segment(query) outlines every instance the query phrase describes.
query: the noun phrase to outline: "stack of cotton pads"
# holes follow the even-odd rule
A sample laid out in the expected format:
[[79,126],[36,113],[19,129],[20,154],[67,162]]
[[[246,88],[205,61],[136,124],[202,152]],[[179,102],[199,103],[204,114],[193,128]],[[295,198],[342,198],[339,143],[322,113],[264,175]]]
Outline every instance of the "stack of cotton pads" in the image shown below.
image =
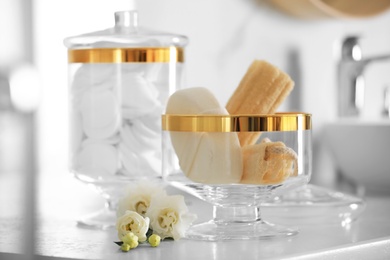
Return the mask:
[[160,117],[163,110],[163,105],[159,98],[160,94],[150,76],[150,71],[154,64],[144,68],[141,72],[138,66],[135,70],[132,64],[116,65],[104,64],[82,64],[76,72],[71,87],[71,121],[71,159],[73,163],[73,168],[80,173],[94,179],[104,178],[108,176],[119,175],[129,176],[140,175],[160,175],[161,161],[161,134]]

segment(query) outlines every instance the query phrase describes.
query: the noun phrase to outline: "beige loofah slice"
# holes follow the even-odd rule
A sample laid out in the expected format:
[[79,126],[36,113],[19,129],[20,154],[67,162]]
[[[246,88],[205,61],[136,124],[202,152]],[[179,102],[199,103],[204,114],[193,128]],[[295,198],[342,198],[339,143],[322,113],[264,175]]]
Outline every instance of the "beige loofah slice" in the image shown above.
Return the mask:
[[242,147],[244,165],[243,166],[243,173],[241,183],[248,184],[276,184],[281,183],[288,177],[297,175],[298,168],[297,163],[297,156],[294,150],[288,147],[287,148],[283,142],[271,142],[268,138],[264,138],[261,143]]
[[[293,89],[294,83],[288,75],[271,64],[265,61],[259,60],[255,60],[251,65],[225,107],[231,115],[242,114],[270,114],[275,113],[277,109],[280,105]],[[239,137],[241,146],[250,145],[255,144],[261,134],[259,133],[244,132],[246,133],[239,133]]]

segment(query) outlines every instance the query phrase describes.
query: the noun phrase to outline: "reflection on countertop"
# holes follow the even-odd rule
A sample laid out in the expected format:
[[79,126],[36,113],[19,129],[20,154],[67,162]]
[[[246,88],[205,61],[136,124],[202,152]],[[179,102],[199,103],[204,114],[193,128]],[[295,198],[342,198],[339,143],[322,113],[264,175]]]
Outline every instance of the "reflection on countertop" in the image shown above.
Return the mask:
[[[362,259],[369,256],[370,259],[377,259],[390,258],[390,224],[388,220],[390,215],[390,197],[384,196],[366,197],[367,207],[358,220],[348,225],[343,225],[332,223],[319,223],[315,225],[299,225],[299,235],[286,238],[273,239],[214,242],[197,241],[183,239],[177,242],[165,241],[157,248],[142,246],[126,254],[122,253],[113,242],[117,240],[115,229],[102,231],[77,227],[76,222],[77,217],[101,207],[104,202],[95,191],[73,179],[71,175],[65,172],[41,173],[38,183],[38,193],[37,222],[35,248],[39,259],[48,259],[45,257],[77,259],[127,259],[130,255],[136,259],[185,259],[254,259],[275,259],[295,257],[296,258],[313,259],[334,257],[331,259]],[[12,193],[18,179],[12,178],[8,175],[0,175],[0,203],[5,206],[0,213],[0,256],[12,255],[20,252],[20,239],[23,235],[18,228],[23,218],[17,211],[5,210],[7,206],[11,209],[20,202],[18,196],[8,196],[5,200],[3,195]],[[201,222],[211,218],[212,213],[212,206],[192,196],[185,195],[187,203],[191,211],[199,215],[197,222]],[[172,188],[167,191],[170,193],[183,193]]]

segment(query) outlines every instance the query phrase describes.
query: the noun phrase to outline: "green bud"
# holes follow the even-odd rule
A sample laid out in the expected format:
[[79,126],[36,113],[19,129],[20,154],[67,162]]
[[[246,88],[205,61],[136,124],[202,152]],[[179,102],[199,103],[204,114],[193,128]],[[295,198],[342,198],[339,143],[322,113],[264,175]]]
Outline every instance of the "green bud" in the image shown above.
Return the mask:
[[121,247],[121,250],[124,252],[128,252],[131,248],[131,246],[129,244],[125,243],[123,243]]
[[149,244],[153,247],[155,247],[159,246],[161,239],[161,237],[160,236],[156,234],[152,234],[149,238],[148,240]]
[[134,240],[129,243],[131,244],[129,244],[131,249],[135,248],[139,245],[138,240]]
[[127,244],[130,245],[131,250],[132,249],[137,247],[139,243],[138,242],[138,237],[131,232],[128,233],[124,236],[122,237],[122,241]]

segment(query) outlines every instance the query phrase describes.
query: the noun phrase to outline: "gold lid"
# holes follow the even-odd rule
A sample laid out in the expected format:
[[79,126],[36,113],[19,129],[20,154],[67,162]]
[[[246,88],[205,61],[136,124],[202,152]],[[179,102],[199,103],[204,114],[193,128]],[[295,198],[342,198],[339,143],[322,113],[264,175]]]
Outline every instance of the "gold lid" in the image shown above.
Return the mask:
[[144,48],[106,48],[84,49],[72,49],[68,50],[68,63],[123,63],[132,62],[155,63],[184,62],[184,53],[183,48],[177,47],[146,47]]
[[162,115],[162,129],[166,131],[200,132],[250,132],[283,131],[311,130],[311,114],[301,113],[276,113],[274,114],[238,115],[189,115],[167,114]]

